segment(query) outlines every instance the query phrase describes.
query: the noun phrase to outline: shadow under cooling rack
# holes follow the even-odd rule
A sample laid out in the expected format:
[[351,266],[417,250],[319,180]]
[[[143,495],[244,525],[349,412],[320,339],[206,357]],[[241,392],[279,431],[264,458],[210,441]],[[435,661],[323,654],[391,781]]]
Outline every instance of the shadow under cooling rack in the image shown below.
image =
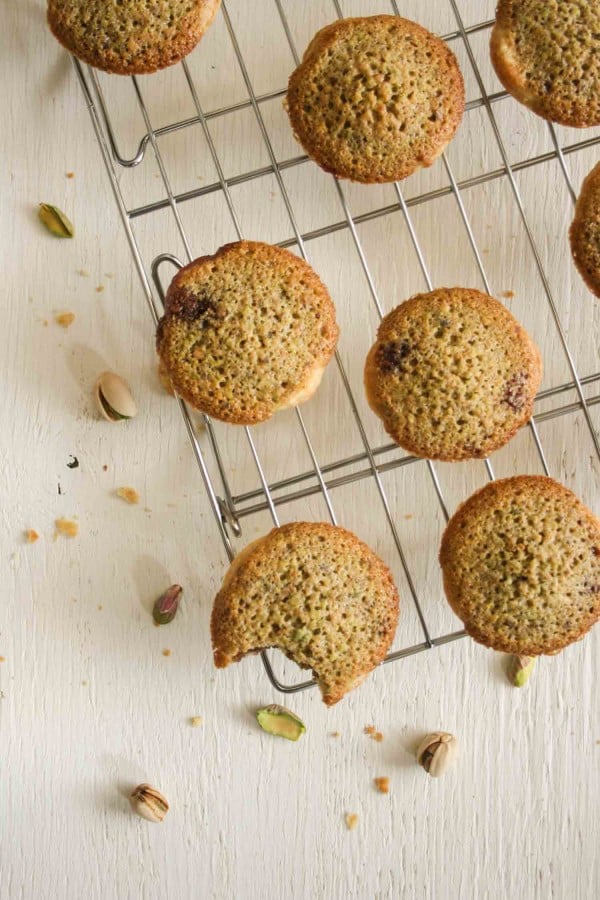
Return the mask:
[[[600,443],[591,418],[591,408],[600,402],[600,373],[579,377],[528,216],[514,175],[524,169],[534,169],[551,160],[558,161],[573,203],[576,197],[565,158],[600,143],[600,136],[562,145],[552,124],[548,126],[553,150],[511,164],[494,109],[508,96],[503,91],[488,94],[470,40],[492,26],[490,19],[465,28],[456,1],[448,0],[457,27],[444,38],[462,44],[480,95],[467,104],[467,110],[483,110],[502,163],[492,170],[457,180],[446,153],[440,158],[449,184],[405,198],[401,184],[393,184],[394,202],[353,217],[342,183],[332,178],[343,216],[326,226],[303,233],[281,172],[307,163],[304,154],[278,161],[263,115],[264,103],[284,96],[284,89],[256,95],[229,11],[233,0],[221,4],[227,33],[247,95],[243,101],[206,112],[202,108],[199,91],[186,60],[180,64],[194,115],[155,129],[137,78],[130,79],[145,129],[134,157],[124,158],[110,112],[110,98],[105,97],[95,70],[74,61],[115,199],[154,323],[158,322],[162,309],[164,268],[180,266],[192,259],[191,246],[179,209],[217,192],[223,198],[238,240],[244,236],[231,188],[268,175],[275,179],[293,237],[279,241],[279,246],[296,246],[301,256],[306,258],[305,243],[341,230],[347,231],[366,284],[369,301],[379,318],[384,314],[370,264],[356,226],[394,212],[401,215],[420,270],[429,290],[433,287],[429,267],[411,218],[410,209],[452,196],[485,290],[493,293],[462,194],[475,186],[504,178],[526,238],[533,268],[537,271],[571,380],[541,393],[535,403],[558,397],[560,405],[536,413],[528,426],[543,472],[550,475],[539,426],[544,422],[577,413],[582,415],[598,461],[600,461]],[[423,598],[419,596],[382,476],[387,472],[422,462],[404,454],[393,444],[372,446],[339,351],[334,358],[345,397],[345,414],[360,438],[361,450],[321,466],[314,441],[301,410],[295,409],[298,433],[310,460],[310,468],[270,484],[251,428],[243,428],[256,475],[256,488],[236,495],[231,491],[230,476],[211,421],[203,415],[204,437],[200,441],[191,412],[181,398],[177,400],[223,544],[230,560],[235,556],[233,540],[241,535],[241,520],[267,511],[274,525],[279,525],[278,507],[320,494],[332,523],[338,524],[333,496],[336,489],[369,479],[378,496],[378,514],[391,535],[423,640],[389,654],[386,663],[454,641],[465,634],[461,629],[434,636],[424,613]],[[222,162],[207,122],[243,110],[252,111],[269,163],[226,179]],[[201,128],[216,176],[215,182],[175,194],[158,139],[191,127]],[[169,209],[186,254],[185,262],[166,252],[153,259],[145,259],[133,229],[133,221],[162,211]],[[117,169],[132,169],[141,164],[150,151],[156,161],[165,197],[140,206],[126,208]],[[267,653],[261,654],[269,680],[281,692],[295,692],[314,685],[314,679],[288,684],[277,677]],[[273,0],[273,15],[279,17],[283,36],[296,63],[300,57],[281,0]],[[435,463],[424,461],[444,521],[449,519],[448,508]],[[332,17],[343,15],[338,0],[332,0]],[[495,478],[491,461],[484,460],[488,478]],[[390,12],[400,14],[395,0],[391,0]],[[593,390],[591,396],[584,395],[584,388]]]

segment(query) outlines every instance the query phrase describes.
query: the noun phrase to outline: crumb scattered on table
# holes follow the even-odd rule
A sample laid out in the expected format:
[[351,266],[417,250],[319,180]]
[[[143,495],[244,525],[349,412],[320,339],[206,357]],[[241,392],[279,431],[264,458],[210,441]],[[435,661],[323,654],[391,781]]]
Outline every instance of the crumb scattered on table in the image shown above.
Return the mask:
[[97,293],[100,293],[104,291],[105,289],[106,288],[102,285],[98,285],[95,289]]
[[384,736],[381,732],[377,731],[373,725],[369,725],[364,727],[364,734],[368,735],[371,739],[377,742],[383,742]]
[[88,685],[88,681],[86,680],[82,680],[81,683],[82,686],[86,686]]
[[505,290],[504,292],[503,290],[501,296],[504,298],[509,299],[513,298],[515,296],[515,292],[511,290]]
[[200,726],[202,722],[202,718],[199,716],[194,716],[190,717],[189,722],[190,726],[195,728]]
[[340,736],[340,732],[338,731],[332,731],[334,732],[330,732],[330,737],[332,737],[336,738]]
[[6,661],[4,656],[0,656],[0,663],[2,663]]
[[358,823],[358,814],[354,813],[347,813],[345,816],[345,822],[348,830],[354,830]]
[[79,524],[74,521],[64,518],[60,518],[54,521],[56,530],[55,534],[55,538],[59,535],[66,537],[73,538],[77,536],[79,528]]
[[108,471],[108,465],[106,464],[105,463],[102,467],[102,468],[104,472]]
[[103,606],[102,604],[98,604],[97,607],[98,610],[101,611],[103,610]]
[[25,532],[25,539],[27,543],[31,544],[35,542],[39,539],[39,535],[35,529],[27,529]]
[[117,489],[116,494],[122,499],[126,502],[130,504],[139,504],[140,498],[138,492],[133,488],[124,486]]
[[409,514],[405,514],[404,517],[405,520],[410,520],[413,518],[413,514],[411,513]]
[[90,273],[88,270],[84,269],[79,269],[78,272],[79,275],[83,277],[90,277]]
[[390,781],[389,777],[375,777],[374,782],[376,787],[379,792],[385,794],[389,793],[389,787]]
[[163,649],[162,654],[163,656],[168,657],[170,656],[172,651],[171,650],[166,648],[167,649]]
[[55,316],[55,320],[57,324],[66,329],[73,323],[76,317],[74,313],[70,312],[66,312]]
[[66,173],[65,173],[67,178],[69,179],[73,179],[75,177],[75,173],[71,171]]

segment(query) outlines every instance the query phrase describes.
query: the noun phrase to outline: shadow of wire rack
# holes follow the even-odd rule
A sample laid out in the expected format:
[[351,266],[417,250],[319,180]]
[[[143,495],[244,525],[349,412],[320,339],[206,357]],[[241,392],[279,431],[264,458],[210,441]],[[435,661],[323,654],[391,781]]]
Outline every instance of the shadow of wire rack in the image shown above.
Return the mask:
[[[402,216],[425,283],[433,288],[428,265],[411,219],[410,208],[434,202],[448,195],[453,196],[485,289],[492,294],[482,259],[461,194],[474,186],[505,178],[528,242],[532,264],[537,270],[572,380],[539,393],[536,404],[549,398],[575,394],[576,400],[536,413],[528,426],[544,473],[550,473],[537,426],[547,419],[582,412],[596,455],[600,462],[600,444],[589,409],[600,402],[600,393],[585,398],[584,388],[600,385],[600,372],[580,378],[570,351],[542,259],[522,201],[515,172],[557,160],[573,203],[576,196],[566,163],[567,156],[600,143],[600,135],[562,146],[553,125],[548,124],[553,150],[511,164],[494,111],[495,105],[507,97],[506,92],[488,93],[471,44],[472,36],[491,29],[492,19],[465,27],[456,0],[448,0],[457,27],[443,37],[447,42],[461,42],[476,81],[479,96],[467,103],[466,111],[484,109],[502,160],[501,167],[457,181],[446,153],[437,164],[444,167],[449,184],[406,199],[399,184],[394,184],[395,203],[352,217],[343,184],[333,179],[343,216],[338,222],[307,232],[301,230],[281,172],[307,161],[304,155],[278,162],[261,109],[263,103],[285,96],[285,88],[257,96],[228,9],[234,0],[222,2],[222,13],[247,94],[247,100],[205,112],[187,62],[180,63],[196,115],[154,129],[137,78],[131,77],[133,92],[146,128],[134,157],[124,158],[96,70],[73,60],[116,201],[153,320],[157,324],[164,295],[160,274],[167,267],[181,267],[184,263],[168,252],[145,262],[132,227],[133,219],[167,208],[172,214],[188,260],[193,258],[188,238],[179,212],[179,203],[202,200],[209,193],[221,192],[239,240],[244,237],[230,188],[269,174],[275,177],[294,238],[280,241],[279,246],[295,246],[304,258],[307,242],[336,231],[347,230],[365,278],[371,300],[381,319],[383,309],[357,227],[362,223],[395,212]],[[424,613],[382,480],[382,473],[419,462],[412,456],[403,456],[386,461],[377,461],[396,448],[394,444],[371,446],[343,362],[338,352],[335,358],[348,403],[348,411],[360,435],[362,451],[320,466],[301,409],[294,411],[312,465],[310,469],[269,484],[250,428],[244,428],[260,487],[234,497],[212,423],[203,415],[207,447],[202,448],[185,402],[177,400],[228,558],[235,556],[232,538],[241,536],[240,519],[267,510],[275,526],[279,523],[277,507],[319,492],[325,503],[332,523],[337,521],[330,493],[337,487],[372,478],[403,570],[422,634],[423,641],[388,654],[387,663],[462,638],[465,631],[453,631],[433,637]],[[269,165],[226,178],[207,122],[243,109],[252,111],[269,159]],[[173,192],[157,138],[198,125],[202,130],[217,176],[216,182],[179,194]],[[120,168],[138,167],[150,150],[155,156],[166,198],[132,209],[127,209],[117,174]],[[315,685],[314,679],[288,684],[277,678],[266,651],[261,655],[268,677],[275,688],[289,694]],[[273,13],[278,16],[294,60],[298,63],[300,48],[296,47],[282,0],[273,0]],[[448,519],[447,505],[434,463],[425,462],[444,520]],[[213,469],[218,473],[219,487],[215,485],[207,464],[206,449],[212,454]],[[343,16],[339,0],[331,0],[331,18]],[[491,462],[485,461],[488,479],[495,478]],[[390,0],[390,13],[399,14],[397,2]]]

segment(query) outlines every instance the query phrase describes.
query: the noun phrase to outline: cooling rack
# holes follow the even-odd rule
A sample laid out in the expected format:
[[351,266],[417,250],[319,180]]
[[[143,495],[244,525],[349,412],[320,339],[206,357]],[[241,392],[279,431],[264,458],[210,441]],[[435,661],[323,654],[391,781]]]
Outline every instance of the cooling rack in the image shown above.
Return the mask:
[[[232,188],[266,176],[274,176],[291,232],[278,242],[279,246],[290,247],[306,259],[309,242],[345,230],[363,274],[367,299],[381,319],[384,310],[368,256],[358,229],[364,223],[395,214],[401,217],[427,289],[434,288],[430,270],[410,209],[452,197],[485,290],[492,293],[480,248],[463,198],[466,190],[501,179],[508,185],[513,206],[524,233],[532,266],[537,270],[559,347],[565,357],[569,380],[542,391],[536,399],[536,412],[528,427],[542,471],[551,475],[540,435],[540,424],[550,419],[580,414],[597,459],[600,463],[600,442],[592,421],[591,408],[600,402],[600,372],[579,376],[545,266],[523,202],[516,173],[557,161],[573,203],[576,197],[566,158],[600,142],[600,135],[568,143],[560,141],[556,128],[548,124],[552,150],[512,162],[496,115],[497,103],[512,102],[504,91],[488,92],[471,41],[493,26],[491,19],[466,26],[456,0],[448,0],[455,27],[442,38],[464,51],[477,86],[477,96],[466,104],[465,116],[477,109],[483,110],[501,161],[499,167],[458,179],[446,153],[435,165],[444,167],[447,184],[406,197],[406,183],[393,185],[394,201],[353,216],[344,184],[332,178],[341,213],[337,220],[310,230],[303,230],[282,173],[306,163],[304,154],[279,160],[264,118],[265,103],[285,97],[285,88],[257,94],[233,22],[234,0],[224,0],[220,11],[247,97],[239,102],[205,111],[188,60],[179,64],[195,114],[154,128],[145,93],[152,80],[144,80],[144,92],[135,76],[129,80],[144,127],[134,156],[124,155],[111,112],[111,99],[97,72],[73,60],[125,232],[154,324],[160,318],[165,285],[175,269],[192,259],[192,246],[180,212],[184,204],[200,204],[216,192],[224,199],[237,239],[254,236],[244,235]],[[344,390],[345,414],[360,436],[360,451],[320,464],[313,435],[301,408],[295,410],[298,433],[311,465],[287,478],[269,482],[265,461],[251,428],[243,428],[255,470],[256,488],[237,494],[232,490],[232,474],[211,419],[202,417],[204,427],[200,436],[192,412],[180,398],[176,398],[228,559],[234,558],[243,523],[266,510],[275,526],[279,524],[278,507],[319,494],[333,524],[338,524],[336,489],[369,479],[375,487],[378,509],[369,513],[382,516],[391,537],[418,622],[422,640],[388,654],[387,663],[464,637],[462,629],[435,635],[412,575],[412,560],[404,548],[384,480],[385,472],[424,463],[444,521],[449,519],[448,507],[436,464],[399,453],[396,445],[371,441],[340,351],[334,358]],[[243,110],[252,112],[269,164],[226,176],[209,123]],[[172,179],[160,145],[161,138],[191,129],[200,128],[216,175],[215,181],[178,193],[172,188]],[[171,215],[185,252],[184,261],[168,251],[146,260],[135,233],[134,222],[165,210]],[[120,172],[141,166],[149,154],[156,160],[164,197],[142,205],[127,207],[120,181]],[[283,0],[272,0],[272,9],[296,64],[304,47],[297,47]],[[276,689],[289,694],[312,686],[314,679],[288,683],[276,675],[268,652],[261,655],[268,678]],[[331,0],[331,19],[344,15],[340,0]],[[491,460],[484,460],[488,479],[495,478]],[[391,0],[389,12],[399,15],[398,3]],[[547,408],[550,399],[561,403]]]

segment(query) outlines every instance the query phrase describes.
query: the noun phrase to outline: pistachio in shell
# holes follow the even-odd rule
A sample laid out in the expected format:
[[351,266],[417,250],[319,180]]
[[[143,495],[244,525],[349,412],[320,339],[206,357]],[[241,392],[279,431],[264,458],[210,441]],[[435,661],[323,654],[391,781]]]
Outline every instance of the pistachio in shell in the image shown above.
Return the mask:
[[127,384],[120,376],[113,372],[108,371],[101,374],[96,381],[94,393],[98,408],[102,416],[109,421],[116,422],[132,418],[137,415],[137,407]]

